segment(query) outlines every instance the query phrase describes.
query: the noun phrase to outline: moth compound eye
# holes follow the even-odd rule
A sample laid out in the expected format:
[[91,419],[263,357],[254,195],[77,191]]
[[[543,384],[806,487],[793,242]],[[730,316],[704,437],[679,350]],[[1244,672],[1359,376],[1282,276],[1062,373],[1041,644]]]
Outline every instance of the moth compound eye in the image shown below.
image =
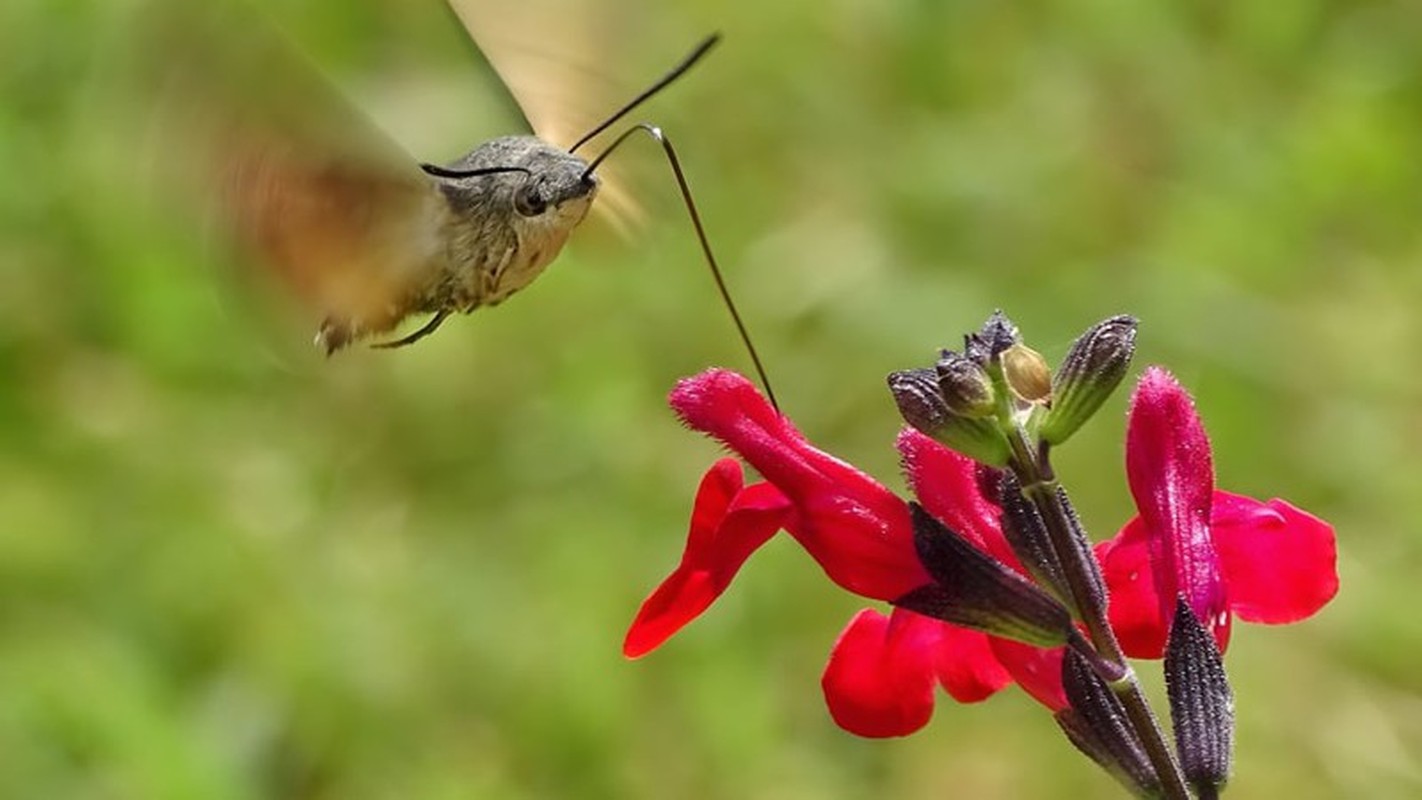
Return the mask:
[[546,211],[547,203],[538,191],[536,186],[530,184],[518,188],[514,195],[514,207],[519,214],[526,217],[532,217],[540,215]]

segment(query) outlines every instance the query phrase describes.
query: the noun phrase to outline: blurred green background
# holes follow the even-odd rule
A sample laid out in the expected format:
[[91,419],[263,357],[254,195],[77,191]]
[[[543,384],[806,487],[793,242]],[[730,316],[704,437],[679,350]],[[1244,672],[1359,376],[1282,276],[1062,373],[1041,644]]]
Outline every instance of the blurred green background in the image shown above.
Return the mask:
[[[1011,798],[1115,796],[1116,787],[1070,748],[1041,709],[1015,689],[973,707],[943,701],[928,729],[906,740],[862,741],[837,730],[823,709],[817,679],[835,634],[861,602],[833,587],[790,541],[772,542],[710,613],[644,661],[623,661],[619,642],[640,600],[679,558],[693,487],[718,448],[680,428],[662,402],[673,381],[713,363],[748,369],[654,148],[634,143],[620,157],[650,213],[642,234],[625,242],[590,223],[543,279],[502,307],[457,319],[411,350],[319,356],[306,348],[315,320],[282,318],[237,283],[194,220],[156,204],[133,178],[145,108],[122,80],[132,2],[9,0],[0,6],[0,796],[59,798]],[[1051,360],[1090,322],[1124,310],[1142,318],[1139,364],[1166,363],[1193,389],[1210,430],[1222,487],[1293,500],[1337,525],[1343,592],[1318,618],[1291,628],[1238,627],[1228,658],[1240,712],[1234,798],[1422,796],[1422,627],[1416,612],[1422,561],[1422,372],[1417,367],[1422,289],[1422,9],[1416,2],[1114,2],[589,0],[559,7],[609,24],[598,69],[630,86],[646,82],[710,29],[727,34],[717,53],[637,116],[659,122],[679,147],[713,238],[787,410],[815,441],[898,487],[894,412],[882,376],[921,363],[1001,306]],[[421,159],[442,161],[514,127],[491,76],[451,14],[436,0],[259,3],[365,112]],[[1097,538],[1133,513],[1121,472],[1122,396],[1061,454],[1060,470]]]

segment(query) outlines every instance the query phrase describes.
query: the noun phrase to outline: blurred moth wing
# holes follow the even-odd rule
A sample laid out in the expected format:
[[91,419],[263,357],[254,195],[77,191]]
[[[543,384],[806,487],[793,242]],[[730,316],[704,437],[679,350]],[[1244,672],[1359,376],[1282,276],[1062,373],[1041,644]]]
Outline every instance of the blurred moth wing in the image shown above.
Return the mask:
[[[601,69],[609,60],[607,43],[620,38],[606,13],[594,13],[597,4],[562,0],[522,0],[518,2],[499,2],[495,0],[447,0],[449,5],[515,102],[534,135],[549,144],[566,150],[602,122],[617,105],[626,101],[638,88]],[[592,213],[605,219],[624,237],[643,225],[646,216],[617,165],[604,163],[598,167],[599,193]]]
[[604,118],[613,104],[602,99],[597,84],[602,82],[592,73],[597,63],[595,43],[601,39],[598,23],[586,13],[587,3],[495,2],[488,0],[448,0],[448,4],[517,105],[535,136],[566,149]]
[[438,274],[444,262],[441,227],[448,213],[442,195],[413,159],[385,137],[372,122],[350,106],[320,72],[257,15],[224,3],[159,3],[146,10],[140,59],[153,59],[142,69],[157,90],[150,129],[150,148],[158,154],[162,182],[179,187],[179,197],[205,205],[197,210],[216,218],[246,255],[267,267],[307,305],[327,315],[317,340],[330,352],[363,335],[390,330],[412,311],[421,290]]
[[307,304],[326,313],[317,341],[330,352],[368,334],[392,330],[410,313],[422,310],[420,299],[446,263],[440,222],[448,212],[437,192],[420,177],[380,172],[366,164],[340,159],[308,160],[302,152],[282,143],[245,139],[230,160],[222,188],[229,220],[252,253],[274,269]]

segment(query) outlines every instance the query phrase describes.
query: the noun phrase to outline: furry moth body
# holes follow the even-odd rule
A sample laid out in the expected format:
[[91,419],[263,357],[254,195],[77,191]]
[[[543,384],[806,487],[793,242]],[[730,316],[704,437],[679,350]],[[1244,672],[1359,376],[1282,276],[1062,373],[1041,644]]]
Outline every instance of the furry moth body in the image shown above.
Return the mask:
[[407,175],[374,175],[362,164],[287,161],[264,149],[234,161],[226,195],[239,235],[263,260],[276,266],[308,301],[326,316],[315,339],[329,354],[365,337],[390,331],[412,314],[434,314],[431,322],[415,334],[387,345],[407,344],[432,331],[449,314],[497,304],[532,282],[559,253],[597,195],[598,181],[581,158],[533,136],[523,135],[492,139],[450,165],[443,175],[424,174],[412,163]]

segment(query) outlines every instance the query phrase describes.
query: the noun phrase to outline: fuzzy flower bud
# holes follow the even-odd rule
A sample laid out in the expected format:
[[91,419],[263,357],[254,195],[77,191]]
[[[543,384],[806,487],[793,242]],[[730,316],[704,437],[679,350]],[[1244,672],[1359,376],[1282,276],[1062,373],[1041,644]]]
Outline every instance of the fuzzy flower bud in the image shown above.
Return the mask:
[[1126,373],[1133,355],[1137,321],[1129,315],[1118,315],[1096,324],[1076,340],[1057,374],[1052,408],[1046,416],[1039,431],[1042,438],[1053,446],[1065,441],[1095,413],[1114,390]]
[[1234,701],[1221,656],[1213,637],[1195,616],[1189,605],[1180,596],[1169,635],[1164,666],[1171,715],[1181,767],[1187,779],[1202,797],[1216,797],[1230,776],[1234,734]]
[[984,366],[995,360],[1006,350],[1019,342],[1021,337],[1017,326],[999,310],[991,315],[979,331],[965,336],[964,352],[967,357]]
[[940,389],[938,375],[934,369],[917,369],[896,372],[888,375],[888,384],[902,417],[909,425],[955,451],[988,465],[1001,467],[1008,463],[1009,447],[1004,437],[991,419],[974,419],[954,413],[947,404]]
[[984,369],[971,358],[945,349],[935,367],[942,398],[949,409],[954,413],[965,417],[976,418],[991,416],[995,410],[995,395],[991,380]]

